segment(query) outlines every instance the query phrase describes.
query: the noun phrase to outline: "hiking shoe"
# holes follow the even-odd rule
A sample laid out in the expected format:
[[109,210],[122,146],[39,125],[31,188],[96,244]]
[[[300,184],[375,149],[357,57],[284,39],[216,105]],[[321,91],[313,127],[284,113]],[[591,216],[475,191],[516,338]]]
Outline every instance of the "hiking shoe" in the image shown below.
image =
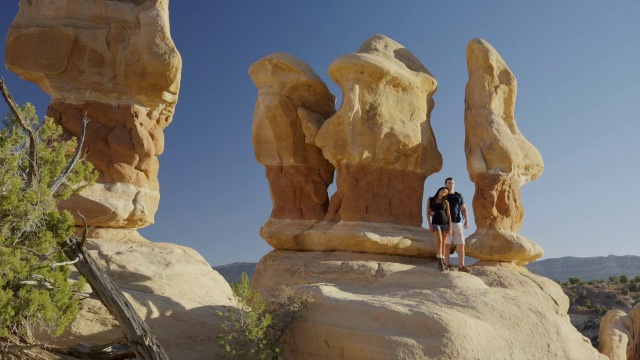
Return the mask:
[[437,265],[437,269],[441,271],[446,271],[447,269],[446,265],[444,264],[444,260],[442,259],[438,259],[439,261]]
[[457,268],[451,265],[449,265],[448,267],[447,265],[447,270],[452,271],[458,270],[457,269]]
[[472,272],[471,269],[465,266],[463,266],[458,268],[458,271],[461,271],[466,273],[470,273]]

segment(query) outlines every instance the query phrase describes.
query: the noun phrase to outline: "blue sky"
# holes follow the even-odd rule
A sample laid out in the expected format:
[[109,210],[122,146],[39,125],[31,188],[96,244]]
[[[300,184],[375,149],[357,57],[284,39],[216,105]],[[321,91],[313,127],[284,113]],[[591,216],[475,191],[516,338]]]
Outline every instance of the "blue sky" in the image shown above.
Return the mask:
[[[246,71],[253,62],[273,52],[286,52],[307,62],[340,100],[343,93],[326,73],[335,58],[354,51],[372,34],[383,34],[406,46],[439,81],[431,122],[444,163],[442,171],[429,177],[425,183],[425,200],[450,176],[456,177],[457,187],[470,206],[475,188],[467,174],[464,151],[464,90],[467,79],[465,48],[471,38],[482,37],[496,48],[517,78],[516,121],[521,132],[541,153],[546,166],[542,177],[521,188],[526,217],[520,233],[544,247],[546,259],[565,256],[640,255],[640,235],[636,221],[640,200],[640,113],[636,107],[640,101],[640,1],[561,1],[292,1],[288,0],[236,1],[170,1],[171,33],[183,59],[181,94],[173,121],[165,131],[165,152],[160,158],[161,201],[155,224],[141,230],[142,235],[153,241],[182,244],[197,249],[212,265],[258,260],[271,249],[257,234],[272,210],[264,168],[255,161],[251,139],[251,124],[257,91]],[[19,103],[34,102],[42,116],[50,99],[37,86],[20,79],[2,67],[0,71]],[[3,1],[0,7],[0,35],[4,41],[9,24],[18,11],[17,1]],[[0,103],[0,113],[8,112],[5,105]],[[472,219],[468,235],[476,230]]]

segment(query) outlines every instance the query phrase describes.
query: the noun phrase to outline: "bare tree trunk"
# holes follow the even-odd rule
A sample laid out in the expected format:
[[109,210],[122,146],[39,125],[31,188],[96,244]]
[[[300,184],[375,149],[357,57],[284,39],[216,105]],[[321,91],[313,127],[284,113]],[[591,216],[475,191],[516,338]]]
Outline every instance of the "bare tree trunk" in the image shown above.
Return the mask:
[[85,224],[85,230],[81,240],[74,236],[64,244],[63,251],[70,260],[79,260],[74,264],[81,275],[85,277],[93,290],[99,297],[102,302],[115,317],[124,332],[130,346],[139,360],[169,360],[162,347],[156,339],[155,335],[133,308],[131,304],[124,296],[113,282],[97,265],[83,246],[87,236],[87,229]]

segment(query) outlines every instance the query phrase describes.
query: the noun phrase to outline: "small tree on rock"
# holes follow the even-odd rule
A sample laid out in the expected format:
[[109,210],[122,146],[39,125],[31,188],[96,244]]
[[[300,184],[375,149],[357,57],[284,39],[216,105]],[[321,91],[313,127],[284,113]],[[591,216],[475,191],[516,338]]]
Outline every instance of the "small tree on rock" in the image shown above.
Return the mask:
[[[28,336],[33,328],[37,327],[57,335],[74,319],[78,311],[78,300],[72,295],[82,284],[69,282],[70,269],[59,244],[70,237],[74,231],[74,220],[68,212],[60,212],[56,207],[56,202],[69,196],[83,185],[92,183],[98,177],[89,163],[80,158],[70,169],[68,165],[74,161],[74,154],[70,151],[76,148],[76,139],[62,140],[62,129],[49,118],[40,123],[32,105],[28,103],[19,110],[22,119],[17,119],[12,113],[3,119],[3,126],[0,130],[0,337],[10,334]],[[33,164],[33,159],[37,159],[37,164]]]

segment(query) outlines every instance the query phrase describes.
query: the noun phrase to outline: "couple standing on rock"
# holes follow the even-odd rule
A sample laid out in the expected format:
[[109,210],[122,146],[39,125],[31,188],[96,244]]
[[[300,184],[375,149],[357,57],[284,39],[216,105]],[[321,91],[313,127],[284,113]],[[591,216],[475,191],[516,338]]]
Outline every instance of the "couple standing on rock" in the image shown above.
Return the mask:
[[461,194],[455,191],[455,183],[453,178],[450,177],[445,180],[445,187],[441,187],[434,196],[429,198],[427,202],[427,217],[429,225],[429,230],[433,233],[436,240],[437,247],[438,269],[442,271],[454,269],[450,264],[450,247],[452,238],[455,245],[458,256],[459,265],[458,270],[469,273],[472,271],[464,265],[465,253],[464,247],[465,241],[462,220],[464,216],[464,229],[468,228],[468,217],[466,205]]

